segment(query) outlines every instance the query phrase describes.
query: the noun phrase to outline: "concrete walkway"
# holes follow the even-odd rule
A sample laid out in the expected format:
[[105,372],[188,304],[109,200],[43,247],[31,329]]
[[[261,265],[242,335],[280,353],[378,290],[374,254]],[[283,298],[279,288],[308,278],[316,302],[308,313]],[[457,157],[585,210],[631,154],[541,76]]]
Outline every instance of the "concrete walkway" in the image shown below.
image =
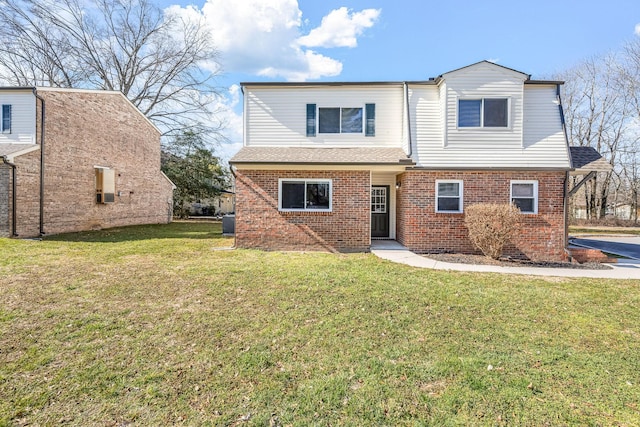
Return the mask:
[[413,253],[396,241],[380,240],[373,240],[371,247],[371,252],[380,258],[414,267],[467,272],[485,272],[542,276],[595,278],[612,279],[640,279],[640,260],[622,260],[614,264],[606,264],[614,267],[611,269],[601,270],[559,268],[527,267],[508,267],[489,265],[450,263],[435,260]]

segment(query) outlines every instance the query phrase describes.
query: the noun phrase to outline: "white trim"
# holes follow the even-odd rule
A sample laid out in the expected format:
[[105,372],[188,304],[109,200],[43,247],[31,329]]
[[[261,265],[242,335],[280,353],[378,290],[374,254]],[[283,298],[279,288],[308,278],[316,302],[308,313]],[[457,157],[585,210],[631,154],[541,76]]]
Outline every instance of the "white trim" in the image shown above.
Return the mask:
[[[463,197],[464,192],[463,187],[463,180],[447,179],[443,179],[435,181],[435,213],[463,213],[464,209]],[[438,210],[439,186],[442,183],[455,183],[459,184],[458,198],[459,200],[459,210]],[[453,198],[452,196],[442,196],[444,197]]]
[[6,160],[14,164],[15,158],[20,156],[40,149],[40,145],[34,143],[32,147],[25,148],[19,151],[14,152],[5,156]]
[[[532,212],[527,211],[525,212],[521,211],[522,214],[538,214],[538,180],[510,180],[510,198],[508,202],[513,203],[513,184],[533,184],[533,204],[534,204]],[[521,198],[525,197],[518,197]]]
[[[278,178],[278,210],[281,212],[316,212],[320,213],[327,212],[332,212],[332,208],[333,188],[332,179],[324,178]],[[310,183],[329,184],[329,205],[328,209],[312,209],[302,208],[296,209],[286,208],[282,208],[282,184],[285,182],[304,182],[305,188],[305,202],[306,200],[306,185]]]

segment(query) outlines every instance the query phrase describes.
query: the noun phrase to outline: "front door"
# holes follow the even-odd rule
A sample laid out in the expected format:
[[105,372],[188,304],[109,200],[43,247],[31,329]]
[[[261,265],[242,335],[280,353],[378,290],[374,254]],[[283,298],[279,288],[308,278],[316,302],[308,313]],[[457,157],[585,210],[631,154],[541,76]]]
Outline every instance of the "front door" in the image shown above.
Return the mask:
[[389,192],[390,186],[371,186],[371,237],[388,238],[389,236]]

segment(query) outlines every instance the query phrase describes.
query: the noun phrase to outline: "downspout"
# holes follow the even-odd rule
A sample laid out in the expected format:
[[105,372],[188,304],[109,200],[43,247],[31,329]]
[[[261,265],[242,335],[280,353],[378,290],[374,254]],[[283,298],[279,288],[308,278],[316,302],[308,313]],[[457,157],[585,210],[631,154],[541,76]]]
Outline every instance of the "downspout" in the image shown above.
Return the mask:
[[[233,165],[229,165],[229,169],[234,179],[234,183],[233,188],[237,196],[237,189],[236,184],[237,180],[237,176]],[[234,241],[233,248],[237,248],[237,233],[236,229],[237,225],[237,221],[235,224],[234,222],[234,236],[233,234]],[[236,205],[235,194],[234,196],[234,202],[233,204],[234,218],[237,214],[236,209]]]
[[16,192],[17,188],[16,181],[16,165],[12,163],[7,160],[6,156],[1,156],[4,163],[12,168],[12,211],[11,232],[11,236],[16,237],[19,235],[16,233],[17,223],[16,218],[17,210],[16,203],[17,197]]
[[405,105],[407,117],[408,144],[408,157],[411,158],[412,156],[412,137],[411,128],[410,111],[409,107],[410,107],[409,97],[408,82],[403,82],[404,88]]
[[40,236],[44,236],[44,190],[45,156],[44,148],[45,136],[45,102],[43,98],[37,94],[36,87],[33,91],[35,97],[40,100],[41,104],[40,131],[40,180],[39,212],[39,224]]
[[[568,241],[568,233],[569,211],[568,207],[569,203],[569,193],[568,189],[570,178],[570,172],[566,170],[565,176],[565,180],[563,192],[564,206],[564,244],[565,252],[570,256],[568,249],[569,242]],[[573,164],[567,131],[565,117],[562,105],[560,84],[556,84],[556,93],[558,104],[561,123],[565,138],[567,151],[569,162],[569,167],[573,169]]]

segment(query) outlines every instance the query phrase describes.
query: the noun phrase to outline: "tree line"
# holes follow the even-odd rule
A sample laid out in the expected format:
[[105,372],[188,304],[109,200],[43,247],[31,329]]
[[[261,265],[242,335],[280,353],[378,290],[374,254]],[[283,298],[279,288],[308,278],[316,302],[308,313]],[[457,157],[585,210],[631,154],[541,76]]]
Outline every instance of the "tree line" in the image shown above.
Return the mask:
[[[201,17],[181,15],[171,8],[163,10],[149,0],[2,0],[0,11],[0,85],[43,86],[119,90],[162,130],[163,136],[162,170],[177,184],[176,214],[184,213],[183,206],[198,199],[218,195],[223,185],[228,185],[227,172],[213,151],[214,142],[222,138],[223,125],[212,106],[217,95],[214,84],[217,73],[208,70],[220,70],[219,58],[209,30]],[[553,77],[566,82],[562,92],[569,145],[594,147],[613,166],[611,172],[598,174],[588,181],[573,203],[584,208],[587,219],[602,219],[620,204],[629,205],[636,221],[640,181],[640,38],[635,38],[617,51],[589,58]]]
[[612,166],[611,172],[600,172],[585,183],[584,190],[574,196],[573,205],[582,208],[586,219],[595,220],[614,214],[621,205],[626,205],[631,214],[631,219],[637,222],[638,196],[640,189],[640,149],[638,145],[640,141],[640,38],[628,42],[619,50],[586,59],[573,67],[559,74],[557,78],[565,81],[562,94],[568,140],[571,146],[587,146],[595,148]]

